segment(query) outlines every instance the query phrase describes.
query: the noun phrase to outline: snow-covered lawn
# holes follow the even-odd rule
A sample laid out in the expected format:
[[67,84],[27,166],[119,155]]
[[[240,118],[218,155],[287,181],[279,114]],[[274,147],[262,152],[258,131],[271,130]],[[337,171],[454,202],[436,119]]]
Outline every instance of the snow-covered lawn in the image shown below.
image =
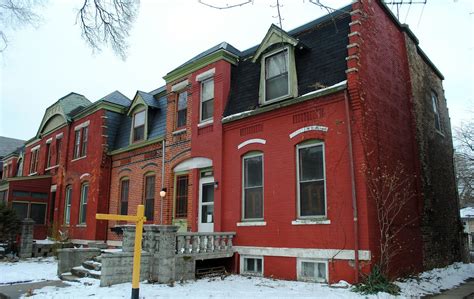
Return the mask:
[[[396,298],[387,294],[378,294],[378,296],[364,296],[351,292],[349,288],[343,288],[344,283],[340,283],[337,287],[318,284],[292,281],[285,281],[254,277],[250,278],[237,275],[231,275],[222,280],[221,278],[203,279],[181,283],[177,283],[173,286],[146,283],[142,282],[140,288],[140,298],[180,298],[184,297],[215,298],[275,298],[305,297],[322,298],[378,298],[383,299]],[[452,288],[460,284],[467,279],[474,277],[474,264],[464,264],[458,263],[442,269],[436,269],[423,273],[416,278],[396,283],[401,287],[402,293],[398,298],[416,298],[423,295],[437,293],[443,290]],[[67,282],[71,286],[63,288],[45,287],[34,291],[34,298],[130,298],[131,284],[127,283],[103,288],[99,287],[99,280],[84,278],[77,282]],[[11,282],[33,280],[33,281],[58,279],[56,275],[57,263],[52,257],[45,259],[32,259],[15,263],[0,263],[0,285]]]
[[58,280],[57,274],[57,262],[52,256],[47,258],[33,258],[17,262],[0,262],[0,285],[23,282],[34,282],[48,280]]

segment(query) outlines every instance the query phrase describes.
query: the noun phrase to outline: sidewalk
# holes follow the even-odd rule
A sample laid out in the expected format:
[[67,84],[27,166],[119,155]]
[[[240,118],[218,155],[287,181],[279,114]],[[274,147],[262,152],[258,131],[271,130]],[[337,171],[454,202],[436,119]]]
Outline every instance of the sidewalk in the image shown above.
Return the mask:
[[453,289],[447,290],[438,295],[430,296],[423,297],[423,298],[444,299],[457,299],[459,298],[474,299],[474,279],[471,279],[457,287]]
[[8,285],[4,285],[0,286],[0,299],[8,298],[13,299],[21,298],[19,297],[26,293],[30,290],[34,290],[48,286],[63,287],[69,286],[58,279],[54,281],[45,281],[30,283],[16,284]]

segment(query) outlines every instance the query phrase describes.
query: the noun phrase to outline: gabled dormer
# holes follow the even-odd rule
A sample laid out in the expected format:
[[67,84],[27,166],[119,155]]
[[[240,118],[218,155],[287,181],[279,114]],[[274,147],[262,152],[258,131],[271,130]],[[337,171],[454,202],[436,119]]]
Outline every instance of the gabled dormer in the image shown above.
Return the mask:
[[283,100],[289,98],[295,98],[298,94],[298,88],[295,57],[295,48],[299,45],[299,41],[278,27],[272,24],[270,28],[255,53],[252,62],[260,64],[259,105],[263,105]]
[[159,112],[164,112],[163,104],[167,100],[163,100],[156,95],[141,91],[137,91],[126,115],[131,118],[130,135],[129,144],[134,144],[142,142],[156,136],[150,136],[154,128]]

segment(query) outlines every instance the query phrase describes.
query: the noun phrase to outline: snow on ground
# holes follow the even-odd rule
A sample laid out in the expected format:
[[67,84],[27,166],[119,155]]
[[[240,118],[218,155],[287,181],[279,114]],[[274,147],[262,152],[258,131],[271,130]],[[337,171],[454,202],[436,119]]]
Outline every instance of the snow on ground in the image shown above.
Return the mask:
[[[395,297],[383,293],[373,296],[362,296],[349,290],[351,288],[344,288],[345,283],[340,283],[337,288],[321,284],[278,280],[254,277],[250,278],[237,275],[231,275],[223,280],[219,278],[203,279],[181,283],[177,283],[173,286],[142,282],[140,288],[141,298],[179,298],[183,297],[200,298],[274,298],[306,297],[329,298],[372,298],[387,299]],[[448,267],[425,272],[415,278],[411,278],[397,283],[401,287],[402,293],[398,298],[415,298],[428,294],[434,294],[446,289],[452,288],[460,284],[467,279],[474,277],[474,264],[467,264],[457,263]],[[67,282],[70,286],[65,288],[47,287],[34,291],[34,298],[83,298],[87,297],[100,298],[130,298],[131,283],[120,284],[109,287],[99,287],[99,280],[83,278],[78,282]],[[56,275],[57,263],[53,258],[36,258],[14,263],[6,263],[0,262],[0,285],[20,281],[30,281],[53,280],[58,279]]]
[[47,245],[51,244],[55,244],[56,242],[47,238],[43,240],[35,240],[33,241],[37,244],[43,244]]
[[474,277],[474,264],[468,264],[456,263],[444,268],[439,268],[428,271],[421,274],[416,278],[412,278],[402,282],[395,283],[400,286],[402,290],[402,294],[409,298],[410,297],[418,297],[422,295],[438,293],[443,290],[450,289],[461,284],[461,283],[469,278]]
[[33,258],[16,262],[0,262],[0,286],[2,285],[21,282],[33,282],[47,280],[58,280],[57,273],[57,262],[52,256],[47,258]]

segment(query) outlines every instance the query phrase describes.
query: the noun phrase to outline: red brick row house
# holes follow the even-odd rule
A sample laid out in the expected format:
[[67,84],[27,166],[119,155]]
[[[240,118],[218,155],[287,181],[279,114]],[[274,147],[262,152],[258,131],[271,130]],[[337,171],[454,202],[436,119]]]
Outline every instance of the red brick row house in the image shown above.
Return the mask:
[[[258,46],[242,51],[224,42],[196,56],[164,76],[166,85],[150,92],[138,91],[131,101],[116,91],[93,104],[78,94],[70,94],[48,108],[35,138],[27,142],[24,152],[23,176],[8,180],[10,191],[16,183],[24,186],[35,180],[47,195],[45,216],[53,232],[58,230],[78,244],[100,239],[111,245],[121,245],[116,223],[95,221],[94,213],[134,214],[138,204],[144,204],[148,223],[179,225],[180,231],[207,232],[234,231],[235,254],[230,262],[237,273],[323,282],[354,281],[378,262],[381,254],[380,226],[373,188],[382,174],[403,172],[403,176],[414,178],[406,187],[405,194],[412,194],[395,220],[395,226],[402,228],[397,239],[402,248],[392,262],[391,274],[401,275],[451,263],[461,258],[461,230],[453,171],[451,134],[448,112],[442,86],[443,76],[419,47],[417,39],[408,27],[401,25],[381,1],[357,1],[349,6],[288,32],[272,25]],[[7,199],[13,203],[18,200],[13,196]]]

